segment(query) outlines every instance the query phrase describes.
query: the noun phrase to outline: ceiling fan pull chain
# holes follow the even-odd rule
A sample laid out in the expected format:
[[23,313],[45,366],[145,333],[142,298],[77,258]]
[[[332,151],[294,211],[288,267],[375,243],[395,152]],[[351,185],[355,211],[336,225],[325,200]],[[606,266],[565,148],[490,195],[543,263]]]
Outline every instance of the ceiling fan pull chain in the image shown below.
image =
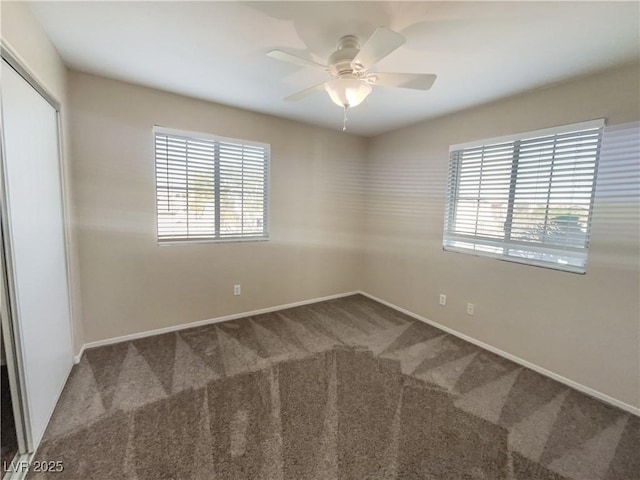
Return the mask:
[[347,111],[348,107],[346,104],[344,107],[343,130],[343,132],[346,132],[347,124]]

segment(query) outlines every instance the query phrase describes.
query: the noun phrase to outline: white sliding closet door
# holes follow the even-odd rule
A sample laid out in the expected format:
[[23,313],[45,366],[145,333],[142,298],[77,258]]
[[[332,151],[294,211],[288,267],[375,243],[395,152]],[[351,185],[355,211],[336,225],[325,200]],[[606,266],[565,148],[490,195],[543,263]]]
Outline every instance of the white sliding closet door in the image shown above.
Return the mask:
[[15,317],[13,321],[24,378],[26,403],[27,437],[30,448],[37,448],[72,365],[73,354],[71,334],[64,224],[59,153],[57,111],[22,77],[3,60],[1,81],[4,148],[5,201],[6,205],[8,231],[5,237],[9,248],[5,251],[10,264],[9,275],[14,287],[12,299]]

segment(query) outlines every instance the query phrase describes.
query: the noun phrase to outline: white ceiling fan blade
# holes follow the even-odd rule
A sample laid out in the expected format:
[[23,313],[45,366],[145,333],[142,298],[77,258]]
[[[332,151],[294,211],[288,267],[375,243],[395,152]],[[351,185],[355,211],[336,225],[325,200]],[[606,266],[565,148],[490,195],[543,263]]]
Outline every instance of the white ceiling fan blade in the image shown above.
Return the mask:
[[368,76],[366,80],[377,86],[384,86],[423,90],[428,90],[431,88],[437,77],[435,74],[423,74],[401,73],[379,73],[375,72]]
[[323,71],[327,72],[331,72],[331,67],[321,64],[309,59],[288,53],[281,50],[274,49],[266,53],[266,55],[272,58],[285,62],[294,64],[305,67],[312,68]]
[[288,96],[283,99],[286,101],[297,101],[302,99],[316,92],[323,90],[325,86],[325,82],[313,86],[293,94]]
[[350,66],[357,71],[362,71],[366,70],[394,51],[406,42],[406,38],[401,34],[382,26],[376,29],[376,30],[361,48],[359,52],[353,60]]

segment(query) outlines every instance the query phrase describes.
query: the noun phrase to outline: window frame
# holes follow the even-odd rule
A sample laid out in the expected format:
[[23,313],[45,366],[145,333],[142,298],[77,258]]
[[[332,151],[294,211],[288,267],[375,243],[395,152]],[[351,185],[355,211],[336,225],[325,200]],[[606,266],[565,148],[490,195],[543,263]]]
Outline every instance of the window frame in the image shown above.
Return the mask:
[[[447,171],[447,190],[442,245],[444,251],[497,259],[509,262],[580,274],[586,274],[589,246],[597,184],[598,168],[604,133],[605,118],[587,121],[486,139],[449,146],[449,165]],[[580,131],[599,129],[599,134],[587,216],[586,237],[584,247],[561,247],[552,245],[546,246],[541,242],[525,242],[511,239],[514,213],[516,202],[518,178],[518,168],[520,160],[519,146],[522,142],[539,137],[567,134]],[[459,197],[461,160],[459,157],[465,149],[496,146],[513,142],[513,151],[511,161],[511,176],[509,180],[509,191],[502,239],[489,240],[472,234],[454,234]],[[521,257],[448,245],[447,240],[452,241],[455,236],[463,242],[466,240],[476,246],[500,247],[507,251],[517,245],[529,246],[531,253],[558,252],[584,252],[584,266],[558,263],[538,259]],[[556,157],[552,157],[551,183],[553,176],[553,163]],[[551,202],[547,198],[546,211],[550,208]],[[457,169],[453,174],[454,162]],[[477,213],[475,223],[479,223]],[[451,184],[455,179],[455,185]]]
[[[152,129],[152,142],[154,177],[154,191],[156,234],[156,242],[158,246],[183,245],[189,244],[228,243],[265,242],[270,240],[270,211],[269,207],[270,193],[270,173],[271,147],[268,143],[222,136],[209,133],[184,130],[154,125]],[[263,218],[264,225],[262,235],[251,237],[228,237],[178,238],[161,239],[159,228],[158,189],[158,173],[156,149],[156,134],[180,137],[197,140],[237,144],[261,148],[264,150],[265,163],[264,168],[264,214]],[[216,182],[219,182],[219,174],[216,174]],[[216,218],[219,218],[219,213],[216,213]],[[218,202],[215,210],[219,208]],[[218,165],[214,168],[218,171]],[[220,159],[216,159],[217,164]]]

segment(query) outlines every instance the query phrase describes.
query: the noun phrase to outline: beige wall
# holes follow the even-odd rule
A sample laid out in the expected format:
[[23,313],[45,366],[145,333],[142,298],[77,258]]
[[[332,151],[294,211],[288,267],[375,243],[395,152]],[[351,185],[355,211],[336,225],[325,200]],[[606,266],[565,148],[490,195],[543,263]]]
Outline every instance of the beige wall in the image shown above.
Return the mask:
[[[361,289],[628,404],[638,406],[640,351],[639,263],[637,235],[625,243],[610,234],[613,220],[595,217],[588,271],[584,276],[441,251],[448,145],[600,117],[612,125],[640,119],[637,65],[567,83],[413,126],[368,140],[80,73],[70,73],[73,180],[77,194],[79,246],[86,342],[344,292]],[[271,241],[260,243],[183,245],[160,247],[156,245],[151,127],[155,124],[271,143],[272,151],[271,180]],[[448,294],[448,306],[440,308],[436,301],[440,292]],[[467,301],[477,304],[473,318],[463,312]],[[234,298],[231,285],[241,282],[244,294]]]
[[69,271],[71,282],[71,302],[75,350],[78,351],[84,342],[82,323],[81,296],[77,252],[77,244],[74,226],[75,216],[73,190],[69,177],[70,169],[69,132],[67,90],[67,69],[58,53],[29,9],[26,2],[2,1],[0,5],[0,33],[3,44],[47,93],[58,102],[61,117],[63,182],[65,207],[68,225],[67,232]]
[[[363,285],[365,291],[633,406],[640,407],[640,297],[639,217],[636,206],[624,226],[616,219],[594,214],[592,239],[586,276],[442,251],[442,242],[449,145],[596,118],[605,116],[609,125],[640,120],[640,71],[637,66],[629,66],[430,121],[377,137],[369,144],[366,243]],[[625,239],[615,236],[617,228],[636,233]],[[466,302],[475,303],[475,316],[465,315]],[[447,293],[447,307],[438,306],[438,293]]]
[[[368,140],[272,117],[208,103],[85,74],[69,72],[24,2],[1,2],[2,39],[46,89],[61,103],[67,208],[72,228],[69,235],[76,351],[87,342],[358,289],[366,291],[626,403],[640,407],[640,336],[638,215],[625,227],[636,233],[629,242],[615,236],[616,220],[595,216],[588,272],[583,276],[441,251],[448,145],[605,116],[611,125],[640,119],[640,73],[636,65],[541,90],[427,122]],[[155,215],[151,126],[155,124],[271,143],[271,238],[269,242],[157,246],[155,239]],[[477,304],[473,318],[463,312],[467,301]],[[231,285],[241,282],[244,294],[234,298]],[[437,306],[440,292],[448,294],[448,306]]]
[[66,80],[67,70],[56,50],[29,9],[26,2],[16,1],[0,1],[1,34],[2,38],[20,57],[21,61],[29,67],[30,71],[49,92],[61,102],[66,98]]
[[[73,179],[77,193],[79,246],[83,302],[83,317],[87,342],[304,300],[359,289],[364,193],[361,183],[366,157],[366,139],[268,116],[218,105],[73,71],[70,76]],[[266,242],[221,243],[157,246],[156,238],[154,167],[152,128],[154,124],[271,144],[270,189],[270,240]],[[233,284],[242,284],[242,296],[233,296]]]
[[[285,120],[195,100],[80,73],[68,73],[55,50],[23,2],[1,2],[2,39],[61,105],[65,166],[68,211],[73,227],[69,235],[76,350],[87,342],[348,291],[361,289],[629,404],[640,406],[640,279],[637,235],[625,243],[611,232],[616,230],[615,220],[596,216],[587,274],[583,276],[441,251],[448,145],[605,116],[611,125],[640,119],[639,69],[635,65],[563,84],[427,122],[367,140]],[[271,188],[271,238],[270,242],[187,245],[160,247],[156,246],[151,126],[155,124],[266,142],[272,145]],[[467,300],[476,304],[475,317],[463,313]],[[241,282],[244,294],[234,298],[231,285]],[[436,304],[440,292],[449,295],[446,308]],[[630,229],[638,232],[637,215]]]

